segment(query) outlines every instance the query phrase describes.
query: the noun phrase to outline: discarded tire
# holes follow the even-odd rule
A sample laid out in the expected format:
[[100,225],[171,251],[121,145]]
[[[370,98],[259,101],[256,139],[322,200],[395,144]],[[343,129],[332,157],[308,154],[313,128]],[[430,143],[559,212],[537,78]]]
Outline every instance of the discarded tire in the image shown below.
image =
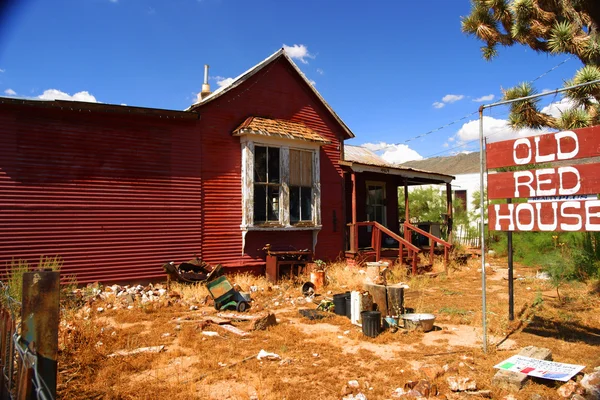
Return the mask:
[[342,294],[337,294],[333,295],[334,311],[335,314],[345,316],[346,314],[346,294],[344,293]]
[[362,311],[361,314],[362,324],[362,328],[363,334],[369,337],[373,338],[378,336],[381,330],[381,311]]

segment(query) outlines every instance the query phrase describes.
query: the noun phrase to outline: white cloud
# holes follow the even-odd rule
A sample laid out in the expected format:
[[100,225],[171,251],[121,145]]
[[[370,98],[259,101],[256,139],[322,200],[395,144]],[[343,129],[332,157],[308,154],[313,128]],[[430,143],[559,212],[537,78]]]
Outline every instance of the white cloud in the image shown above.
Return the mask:
[[390,144],[383,142],[377,143],[364,143],[362,146],[376,153],[388,163],[398,164],[414,160],[419,160],[424,158],[419,153],[412,149],[408,145],[402,144]]
[[74,94],[72,96],[66,93],[56,89],[48,89],[43,92],[43,94],[36,97],[43,100],[66,100],[87,102],[91,102],[96,103],[97,101],[95,97],[86,91],[81,91]]
[[289,57],[293,59],[297,59],[303,63],[308,64],[307,58],[313,59],[316,57],[309,53],[307,48],[304,44],[297,45],[299,44],[294,44],[293,46],[289,46],[283,43],[284,50]]
[[4,69],[0,69],[0,73],[4,73],[6,71]]
[[448,94],[443,97],[441,102],[436,101],[432,104],[434,108],[439,109],[443,108],[445,105],[450,104],[463,99],[466,96],[462,95],[460,95]]
[[473,99],[474,102],[481,102],[492,101],[495,97],[495,95],[493,94],[488,94],[490,95],[485,95],[478,98]]
[[15,96],[17,93],[12,89],[9,88],[4,91],[5,94],[11,96]]
[[[529,136],[537,135],[543,133],[549,132],[549,129],[543,129],[539,130],[527,128],[517,130],[513,130],[509,125],[507,120],[492,118],[494,117],[484,116],[483,121],[484,130],[483,135],[487,138],[489,142],[493,142]],[[477,140],[479,137],[479,119],[466,122],[459,130],[456,135],[459,144],[470,141]]]
[[211,76],[210,79],[212,79],[216,81],[217,86],[219,86],[219,88],[230,85],[234,80],[234,78],[229,77],[215,76]]
[[442,100],[445,103],[453,103],[457,101],[462,100],[464,97],[464,95],[460,95],[448,94],[443,97]]
[[119,1],[117,0],[108,0],[112,3],[116,3]]
[[566,98],[562,98],[560,101],[552,103],[542,108],[541,112],[548,114],[555,118],[559,118],[563,112],[574,107],[575,103],[570,99]]
[[316,70],[318,74],[322,75],[324,74],[324,70],[320,68],[317,68]]
[[316,82],[313,80],[307,78],[308,82],[313,86],[316,86]]

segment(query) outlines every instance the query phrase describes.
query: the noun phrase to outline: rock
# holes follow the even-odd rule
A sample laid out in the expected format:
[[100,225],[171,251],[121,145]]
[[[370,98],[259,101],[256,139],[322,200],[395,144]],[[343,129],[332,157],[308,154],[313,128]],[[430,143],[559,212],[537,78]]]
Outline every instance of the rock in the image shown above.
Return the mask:
[[347,386],[351,388],[359,388],[359,382],[356,380],[350,380],[349,382],[348,380]]
[[437,395],[437,388],[435,385],[431,385],[428,380],[420,380],[412,389],[409,393],[411,393],[419,397],[423,397],[428,398],[428,397]]
[[419,370],[428,380],[432,381],[443,375],[445,373],[444,369],[440,367],[437,365],[426,365],[419,368]]
[[271,326],[273,326],[277,324],[276,316],[272,313],[269,313],[257,319],[253,320],[252,325],[252,330],[264,330]]
[[501,399],[504,400],[518,400],[511,394],[505,396]]
[[585,389],[589,398],[594,399],[600,399],[600,370],[595,369],[595,372],[589,374],[585,374],[583,378],[580,383],[581,387]]
[[475,381],[468,377],[449,376],[446,380],[450,389],[454,392],[471,391],[477,390],[477,385]]
[[562,385],[557,391],[559,395],[560,396],[564,398],[571,398],[572,395],[577,394],[583,394],[584,392],[583,388],[578,384],[574,381],[568,381],[568,382]]
[[98,307],[97,310],[98,313],[100,313],[104,312],[104,308],[102,307]]

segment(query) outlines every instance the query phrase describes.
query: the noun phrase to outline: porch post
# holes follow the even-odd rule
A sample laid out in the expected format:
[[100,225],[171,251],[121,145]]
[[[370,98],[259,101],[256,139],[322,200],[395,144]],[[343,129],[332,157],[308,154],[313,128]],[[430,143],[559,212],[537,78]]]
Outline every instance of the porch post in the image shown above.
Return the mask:
[[448,217],[447,226],[448,235],[447,242],[452,243],[453,218],[453,205],[452,194],[451,183],[447,183],[446,185],[447,203],[447,213]]
[[357,220],[357,203],[356,182],[356,175],[354,171],[351,171],[352,191],[352,202],[351,206],[352,208],[352,224],[356,224]]
[[[408,179],[404,178],[404,193],[405,215],[405,222],[409,222],[410,218],[409,208],[408,187],[407,180]],[[404,229],[404,239],[408,241],[410,243],[412,243],[411,237],[411,233],[408,229]],[[411,252],[411,251],[408,247],[407,250],[407,259],[410,258]],[[414,265],[415,263],[413,259],[413,269],[417,268]]]
[[351,173],[352,190],[351,201],[351,215],[352,223],[350,231],[350,243],[351,251],[358,254],[358,235],[357,216],[357,201],[356,178],[356,174],[354,170],[352,170]]

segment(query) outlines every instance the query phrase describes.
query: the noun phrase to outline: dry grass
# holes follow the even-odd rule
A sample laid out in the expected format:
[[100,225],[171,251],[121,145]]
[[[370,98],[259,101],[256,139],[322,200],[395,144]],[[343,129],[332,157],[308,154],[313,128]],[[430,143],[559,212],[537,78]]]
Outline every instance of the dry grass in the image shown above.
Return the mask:
[[[420,378],[419,366],[426,364],[455,365],[462,375],[473,375],[481,388],[492,390],[494,398],[501,398],[505,393],[489,385],[494,372],[493,366],[517,351],[499,351],[491,343],[489,354],[483,354],[476,340],[481,338],[481,279],[478,260],[469,260],[467,266],[449,268],[449,274],[435,277],[406,277],[406,267],[393,267],[390,282],[406,282],[411,288],[405,292],[405,305],[418,311],[436,314],[436,325],[446,327],[438,332],[383,333],[374,339],[367,338],[344,317],[335,316],[319,321],[309,321],[300,317],[297,311],[301,298],[300,283],[309,277],[269,284],[264,278],[241,274],[229,278],[246,290],[254,286],[252,312],[268,310],[276,313],[279,324],[264,331],[253,332],[246,338],[236,336],[211,325],[203,329],[219,332],[219,337],[204,336],[199,321],[203,315],[216,312],[211,306],[190,312],[189,303],[201,304],[209,292],[201,285],[173,285],[172,289],[179,292],[184,302],[170,306],[136,307],[132,310],[107,310],[100,315],[93,306],[89,314],[75,310],[64,313],[60,334],[59,391],[60,398],[75,399],[105,398],[110,399],[148,398],[190,399],[248,399],[254,396],[260,399],[339,399],[342,387],[348,380],[357,379],[369,399],[389,398],[393,390],[407,381]],[[600,364],[600,355],[597,351],[600,331],[598,282],[566,285],[561,291],[561,302],[546,281],[534,280],[535,271],[519,267],[515,272],[515,321],[507,321],[506,280],[502,279],[504,260],[492,258],[487,287],[488,325],[491,342],[507,337],[516,341],[516,349],[530,344],[551,348],[556,361],[578,363],[593,367]],[[337,262],[328,268],[329,284],[322,295],[361,288],[366,274]],[[108,357],[113,351],[165,344],[165,351],[157,354],[147,353],[124,357]],[[533,384],[516,395],[516,399],[528,399],[534,393],[556,399],[555,388]],[[262,349],[279,354],[284,361],[258,361],[254,356]],[[444,377],[435,382],[443,393],[449,392]],[[249,329],[249,324],[235,324],[242,329]],[[303,303],[300,307],[315,307]],[[459,366],[460,361],[470,366]]]

